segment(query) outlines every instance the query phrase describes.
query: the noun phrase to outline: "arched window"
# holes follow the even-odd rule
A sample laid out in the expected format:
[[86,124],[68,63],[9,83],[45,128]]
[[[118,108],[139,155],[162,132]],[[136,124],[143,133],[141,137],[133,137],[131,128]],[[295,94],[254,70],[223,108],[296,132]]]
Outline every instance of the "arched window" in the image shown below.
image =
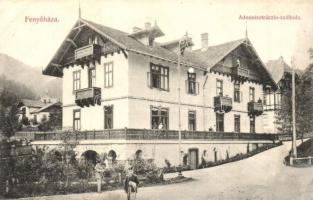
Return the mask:
[[142,150],[137,150],[135,154],[135,159],[138,159],[136,160],[141,159],[143,158],[142,154],[143,154]]
[[98,153],[96,151],[90,150],[85,151],[82,155],[82,156],[86,159],[84,160],[89,161],[95,165],[97,161],[100,157]]

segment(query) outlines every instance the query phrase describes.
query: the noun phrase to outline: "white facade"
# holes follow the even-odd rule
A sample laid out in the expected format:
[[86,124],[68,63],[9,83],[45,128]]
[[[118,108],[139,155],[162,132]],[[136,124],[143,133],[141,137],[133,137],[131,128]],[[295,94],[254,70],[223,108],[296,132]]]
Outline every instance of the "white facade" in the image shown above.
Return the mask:
[[[114,109],[113,118],[113,128],[139,128],[152,129],[151,124],[150,107],[152,106],[169,108],[169,129],[174,130],[178,130],[178,76],[177,66],[172,63],[159,60],[138,54],[130,53],[126,59],[123,54],[115,53],[113,56],[101,57],[101,64],[96,63],[96,82],[95,87],[101,88],[101,105],[86,107],[81,108],[75,104],[75,94],[73,91],[73,71],[81,70],[81,88],[88,88],[88,67],[76,66],[63,69],[63,127],[69,128],[73,126],[73,110],[80,109],[81,113],[81,130],[99,130],[104,129],[104,106],[109,105],[113,105]],[[216,118],[214,110],[214,104],[213,99],[216,95],[216,79],[223,80],[223,85],[224,95],[233,98],[234,92],[234,81],[232,81],[230,76],[222,75],[215,73],[209,73],[204,76],[204,71],[195,69],[197,80],[199,83],[199,93],[195,95],[186,94],[187,67],[182,67],[181,74],[181,110],[182,130],[188,130],[188,111],[196,111],[196,130],[203,131],[207,131],[211,128],[215,129]],[[240,115],[240,132],[250,132],[249,118],[247,108],[247,104],[249,101],[249,87],[255,87],[255,99],[263,99],[263,85],[253,82],[246,81],[240,85],[241,97],[241,102],[233,102],[233,108],[230,112],[225,114],[224,132],[234,132],[234,115]],[[147,75],[150,70],[150,63],[159,64],[169,67],[169,91],[163,91],[156,88],[149,88]],[[113,87],[107,88],[104,87],[104,69],[103,65],[109,62],[113,62]],[[263,127],[262,116],[256,117],[256,133],[263,133]]]

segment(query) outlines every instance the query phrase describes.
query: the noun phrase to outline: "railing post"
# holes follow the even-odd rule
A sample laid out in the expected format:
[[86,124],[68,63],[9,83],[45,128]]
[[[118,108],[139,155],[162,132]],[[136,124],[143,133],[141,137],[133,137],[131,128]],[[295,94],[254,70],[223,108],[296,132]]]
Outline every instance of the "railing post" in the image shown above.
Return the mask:
[[309,158],[308,162],[309,160],[308,164],[311,165],[312,163],[310,155],[308,158]]

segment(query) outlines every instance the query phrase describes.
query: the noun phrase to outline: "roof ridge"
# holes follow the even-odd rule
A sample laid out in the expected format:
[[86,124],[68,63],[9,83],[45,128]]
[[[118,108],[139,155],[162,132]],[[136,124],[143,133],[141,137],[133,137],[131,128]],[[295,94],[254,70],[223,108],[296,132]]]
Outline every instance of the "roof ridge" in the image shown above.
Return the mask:
[[[242,38],[240,39],[234,40],[223,43],[218,44],[214,45],[208,46],[208,50],[209,48],[213,48],[221,46],[228,45],[232,43],[240,42],[240,41],[244,42],[246,39],[247,38]],[[192,50],[195,51],[199,51],[202,49],[200,48],[198,49]]]
[[130,33],[128,33],[124,31],[122,31],[118,29],[107,26],[93,21],[87,20],[82,18],[83,19],[81,19],[83,23],[84,21],[88,23],[93,24],[99,26],[103,26],[101,27],[107,28],[112,30],[117,31],[126,35],[126,36]]

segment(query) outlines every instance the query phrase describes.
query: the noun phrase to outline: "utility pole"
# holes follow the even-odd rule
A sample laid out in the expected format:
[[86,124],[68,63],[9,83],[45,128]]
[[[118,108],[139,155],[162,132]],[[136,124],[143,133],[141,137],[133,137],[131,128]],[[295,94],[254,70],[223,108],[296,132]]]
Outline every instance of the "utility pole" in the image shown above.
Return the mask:
[[[179,155],[178,153],[179,159],[179,165],[182,165],[181,147],[181,66],[180,62],[181,56],[181,39],[179,39],[178,44],[179,48],[178,49],[178,59],[177,63],[178,71],[178,116],[178,133],[179,139],[178,137],[179,149]],[[181,171],[179,171],[179,175],[181,175]]]
[[291,61],[292,69],[292,123],[293,139],[292,143],[293,153],[294,158],[297,158],[297,153],[296,136],[297,138],[296,131],[296,124],[295,101],[295,72],[294,59],[293,56]]

